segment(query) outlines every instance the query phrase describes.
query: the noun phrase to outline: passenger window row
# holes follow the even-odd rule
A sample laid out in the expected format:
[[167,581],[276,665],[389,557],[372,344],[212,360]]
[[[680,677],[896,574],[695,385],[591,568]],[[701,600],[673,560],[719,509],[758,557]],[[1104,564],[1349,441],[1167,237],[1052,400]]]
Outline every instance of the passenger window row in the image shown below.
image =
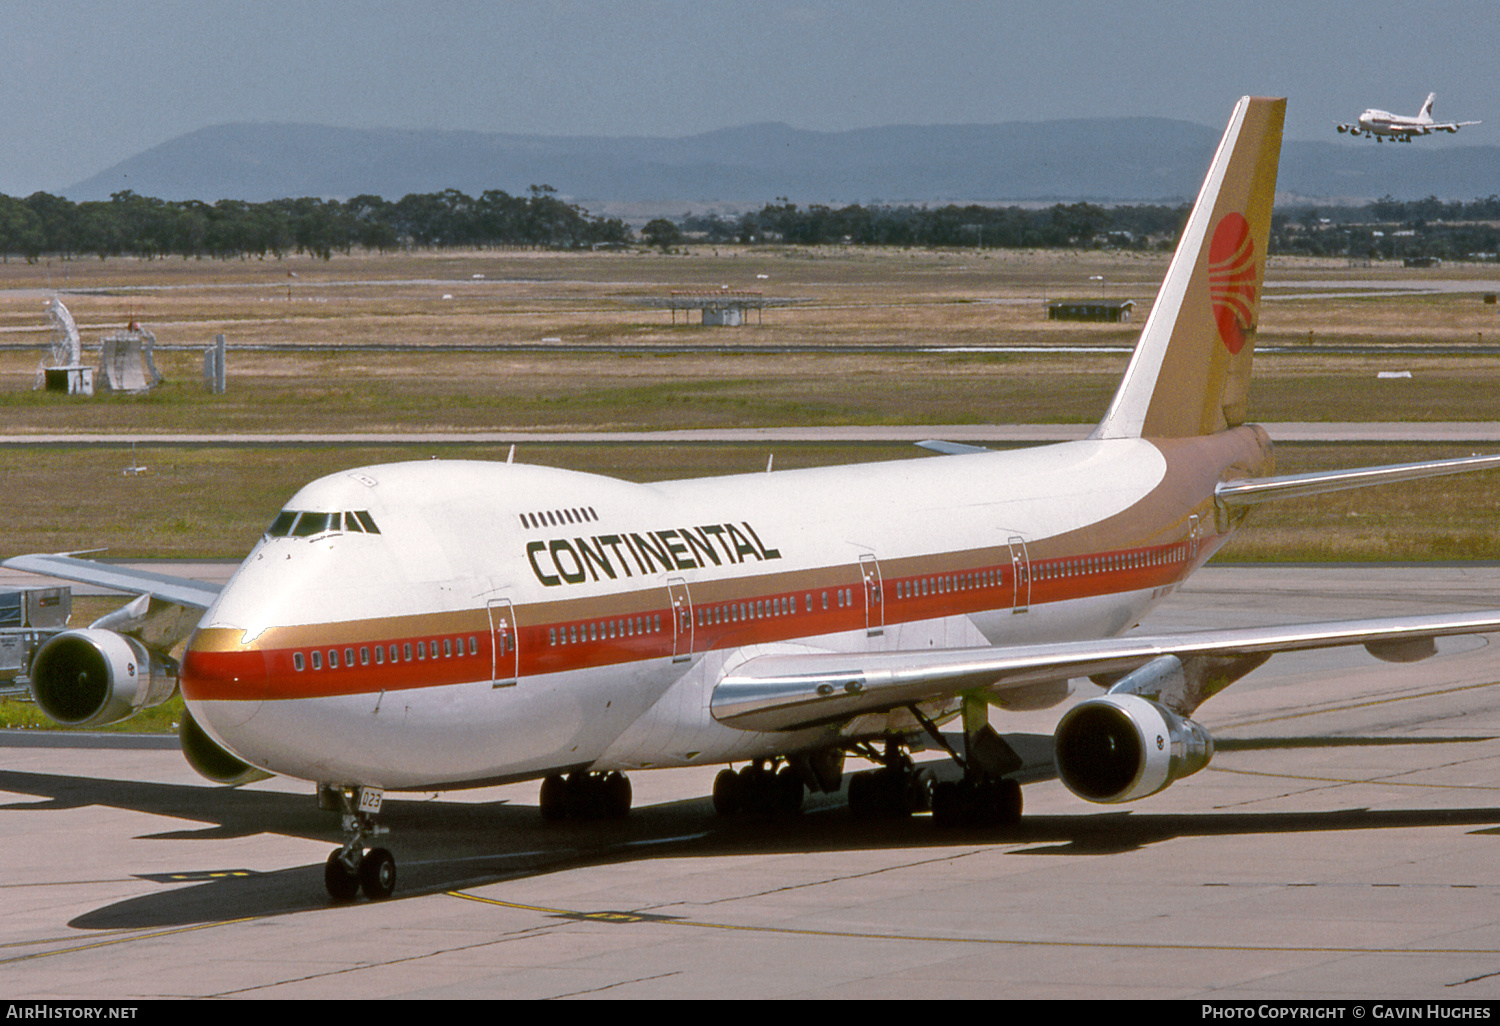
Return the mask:
[[1093,573],[1142,568],[1166,565],[1186,559],[1188,548],[1184,545],[1176,545],[1166,549],[1138,550],[1104,556],[1042,561],[1034,565],[1033,574],[1036,580],[1054,579]]
[[562,526],[592,522],[596,522],[600,519],[593,507],[585,507],[558,510],[518,514],[524,528],[541,528],[551,526]]
[[999,568],[959,574],[918,578],[897,582],[897,599],[906,599],[1003,586],[1004,574]]
[[[467,647],[467,656],[478,656],[479,648],[476,636],[463,637],[451,636],[389,645],[360,646],[357,651],[358,666],[407,663],[432,659],[463,657]],[[293,664],[296,671],[304,671],[310,664],[311,670],[338,669],[341,665],[352,669],[356,664],[356,650],[353,646],[342,649],[332,648],[326,649],[326,665],[324,650],[297,651],[293,653]]]
[[549,646],[558,646],[637,636],[662,631],[660,614],[574,624],[566,626],[549,628]]
[[265,533],[269,537],[305,537],[332,532],[380,534],[379,530],[368,511],[321,512],[282,510]]
[[[749,620],[792,615],[798,613],[798,602],[795,596],[781,596],[768,599],[701,606],[696,607],[696,625],[701,626],[711,626],[736,623]],[[810,594],[805,608],[811,609]]]

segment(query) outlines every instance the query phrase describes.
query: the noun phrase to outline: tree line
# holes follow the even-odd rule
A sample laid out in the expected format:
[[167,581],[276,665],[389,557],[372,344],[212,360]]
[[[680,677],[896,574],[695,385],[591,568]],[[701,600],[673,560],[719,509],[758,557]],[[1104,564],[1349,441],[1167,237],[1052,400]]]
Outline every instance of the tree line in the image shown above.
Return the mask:
[[1386,197],[1358,207],[1333,207],[1303,206],[1277,211],[1273,218],[1272,252],[1368,259],[1436,258],[1443,260],[1496,260],[1500,250],[1500,195],[1467,202],[1443,201],[1431,196],[1421,200],[1401,201]]
[[23,199],[0,195],[0,256],[34,261],[43,255],[232,258],[310,254],[325,259],[357,248],[380,251],[417,248],[477,248],[501,246],[576,248],[631,241],[632,233],[621,219],[594,217],[580,207],[564,202],[549,185],[532,186],[527,196],[513,196],[495,189],[473,198],[457,190],[409,195],[395,202],[367,194],[344,201],[312,198],[282,199],[259,203],[223,199],[215,203],[153,199],[127,191],[113,194],[108,201],[76,203],[41,191]]
[[[680,224],[686,238],[711,242],[878,245],[981,248],[1066,248],[1168,250],[1174,248],[1190,212],[1189,204],[1106,206],[1084,202],[1036,208],[978,206],[848,206],[837,209],[816,204],[805,208],[780,200],[731,220],[714,215],[685,215]],[[1446,202],[1433,197],[1404,202],[1388,196],[1359,206],[1279,208],[1273,215],[1270,253],[1386,259],[1418,255],[1461,260],[1500,251],[1500,197],[1494,196],[1469,202]]]
[[1188,213],[1188,206],[1140,205],[1110,207],[1084,202],[1037,208],[972,205],[920,206],[848,206],[838,209],[816,204],[803,209],[783,199],[731,220],[713,214],[683,217],[682,230],[710,242],[776,242],[804,245],[846,244],[876,246],[997,248],[1066,248],[1098,246],[1148,248],[1161,239],[1175,240]]
[[[637,237],[621,219],[595,216],[561,199],[551,186],[533,185],[523,197],[493,189],[473,198],[457,190],[408,195],[395,202],[367,194],[344,201],[312,198],[280,199],[262,203],[167,201],[119,191],[106,201],[76,203],[41,191],[23,199],[0,195],[0,258],[111,256],[209,258],[280,257],[297,252],[330,259],[334,253],[368,250],[522,247],[569,249],[633,243]],[[711,214],[652,220],[641,232],[645,243],[666,249],[690,242],[760,244],[885,246],[932,248],[1070,248],[1168,250],[1174,246],[1189,213],[1189,205],[1104,205],[1082,202],[1041,207],[958,205],[805,206],[780,199],[732,219]],[[1385,259],[1418,256],[1458,259],[1500,252],[1500,196],[1455,203],[1436,199],[1401,201],[1388,197],[1359,206],[1279,208],[1273,215],[1271,253]]]

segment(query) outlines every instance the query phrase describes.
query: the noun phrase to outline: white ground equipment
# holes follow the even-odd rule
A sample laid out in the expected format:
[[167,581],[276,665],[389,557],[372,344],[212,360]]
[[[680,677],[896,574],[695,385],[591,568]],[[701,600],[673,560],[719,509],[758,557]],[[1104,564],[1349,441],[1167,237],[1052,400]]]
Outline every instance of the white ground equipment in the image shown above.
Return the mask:
[[47,312],[55,330],[50,349],[50,366],[45,358],[38,366],[35,387],[75,395],[92,395],[94,390],[94,368],[82,365],[82,343],[76,324],[67,308],[56,296],[48,302]]
[[50,349],[50,365],[45,357],[38,368],[35,387],[75,395],[93,395],[97,384],[99,391],[141,394],[161,383],[162,377],[154,364],[153,351],[156,341],[154,334],[134,322],[125,330],[100,339],[100,363],[97,369],[83,364],[81,337],[71,314],[61,300],[54,296],[48,303],[47,313],[54,326],[54,336]]

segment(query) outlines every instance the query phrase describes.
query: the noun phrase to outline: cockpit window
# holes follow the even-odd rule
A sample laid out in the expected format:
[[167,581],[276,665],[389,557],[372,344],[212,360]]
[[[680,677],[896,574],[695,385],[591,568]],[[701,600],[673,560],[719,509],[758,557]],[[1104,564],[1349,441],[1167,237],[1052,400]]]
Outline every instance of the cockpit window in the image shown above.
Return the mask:
[[271,537],[284,537],[290,534],[293,525],[297,517],[297,512],[289,510],[283,510],[277,516],[266,533]]
[[303,512],[294,527],[292,532],[295,537],[306,537],[329,530],[331,517],[329,513]]
[[282,510],[267,531],[267,537],[308,537],[322,533],[344,531],[354,533],[380,534],[379,530],[368,511],[322,512],[301,512],[293,510]]

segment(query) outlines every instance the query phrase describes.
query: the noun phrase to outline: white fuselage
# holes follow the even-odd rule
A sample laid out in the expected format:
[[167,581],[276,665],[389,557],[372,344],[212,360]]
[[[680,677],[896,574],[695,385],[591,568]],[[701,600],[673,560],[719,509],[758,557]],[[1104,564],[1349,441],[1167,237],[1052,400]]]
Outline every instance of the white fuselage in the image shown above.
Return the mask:
[[1430,121],[1425,123],[1416,118],[1395,115],[1386,111],[1375,109],[1368,109],[1360,115],[1358,120],[1360,128],[1367,133],[1386,136],[1428,135],[1434,127]]
[[[649,484],[526,465],[435,461],[369,467],[324,477],[299,490],[286,509],[331,514],[311,534],[275,529],[259,542],[205,615],[184,659],[182,689],[193,715],[217,740],[254,766],[307,780],[406,789],[475,785],[585,768],[599,770],[720,763],[818,748],[895,729],[903,710],[790,733],[761,733],[725,727],[708,710],[713,687],[724,674],[754,655],[807,651],[921,650],[1110,636],[1128,628],[1220,544],[1207,498],[1223,467],[1257,450],[1245,428],[1173,447],[1139,439],[1091,440],[1035,449]],[[1063,680],[1030,696],[1035,705],[1055,702],[1067,693]],[[952,702],[926,710],[939,718],[954,711]]]

